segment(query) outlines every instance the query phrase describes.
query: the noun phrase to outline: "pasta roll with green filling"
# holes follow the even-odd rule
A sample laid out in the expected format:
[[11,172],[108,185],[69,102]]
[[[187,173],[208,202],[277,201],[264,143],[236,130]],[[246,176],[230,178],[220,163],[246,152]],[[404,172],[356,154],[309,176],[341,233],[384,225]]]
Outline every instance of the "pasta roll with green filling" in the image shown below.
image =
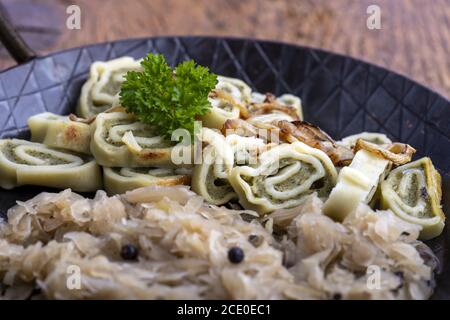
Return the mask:
[[391,162],[366,150],[359,150],[348,167],[344,167],[340,170],[337,183],[331,192],[329,197],[325,203],[324,208],[324,213],[338,221],[343,221],[345,217],[356,209],[360,202],[366,203],[370,203],[374,196],[378,188],[380,181],[382,181],[391,167]]
[[252,95],[252,101],[248,107],[249,115],[248,121],[253,124],[260,123],[270,123],[278,121],[292,121],[303,120],[303,115],[301,101],[299,97],[291,94],[284,94],[278,97],[271,94],[262,94],[255,91]]
[[278,97],[277,96],[277,100],[280,104],[292,107],[296,110],[299,118],[299,120],[303,120],[303,114],[301,100],[299,97],[291,94],[284,94]]
[[207,128],[203,128],[202,133],[202,142],[208,144],[202,151],[201,164],[195,164],[193,168],[192,179],[192,183],[191,187],[193,191],[200,195],[208,202],[212,204],[219,205],[223,204],[235,198],[237,196],[228,181],[228,176],[234,162],[232,150],[226,143],[225,137],[214,131]]
[[31,140],[34,142],[42,143],[48,146],[58,148],[65,149],[86,154],[90,154],[90,125],[86,123],[77,121],[73,121],[67,116],[63,116],[47,112],[30,117],[27,122],[31,132]]
[[240,117],[241,113],[245,113],[243,117],[246,117],[246,110],[245,105],[250,102],[251,96],[251,89],[246,83],[238,79],[219,76],[217,78],[218,82],[214,90],[210,94],[208,99],[212,107],[208,113],[201,117],[202,125],[208,128],[214,128],[220,130],[223,126],[226,120],[231,119],[236,119]]
[[294,121],[294,118],[287,114],[283,113],[268,113],[270,114],[265,114],[253,116],[252,116],[246,120],[253,125],[257,125],[259,123],[271,123],[279,121],[290,121],[288,122]]
[[237,197],[235,192],[229,182],[228,179],[233,166],[238,165],[248,164],[257,157],[257,153],[261,150],[266,147],[265,143],[260,139],[252,137],[242,137],[234,134],[226,137],[211,130],[204,129],[208,134],[206,140],[209,144],[202,151],[203,156],[201,164],[195,164],[193,169],[192,190],[203,197],[208,202],[217,205],[222,205]]
[[381,207],[384,209],[390,209],[398,216],[404,220],[421,226],[420,239],[427,240],[436,237],[442,233],[444,227],[445,217],[440,205],[442,193],[441,188],[441,177],[433,165],[431,159],[425,157],[415,161],[401,166],[391,171],[386,180],[381,183]]
[[350,148],[354,148],[358,139],[359,139],[379,145],[391,144],[392,142],[385,134],[373,132],[362,132],[357,134],[345,137],[340,141],[335,142],[339,145]]
[[70,188],[76,191],[83,192],[89,192],[101,189],[102,185],[102,180],[100,168],[94,159],[82,157],[71,153],[53,149],[42,144],[16,139],[5,139],[0,141],[0,184],[2,188],[9,189],[23,185],[34,185],[51,187],[63,189]]
[[225,91],[226,92],[239,102],[245,104],[250,102],[251,98],[251,88],[243,81],[239,79],[235,78],[228,77],[222,76],[217,77],[218,82],[216,86],[217,90]]
[[[91,142],[90,146],[91,152],[100,165],[108,167],[141,167],[164,166],[174,166],[171,160],[171,154],[174,147],[174,143],[157,134],[154,128],[146,124],[139,122],[130,114],[122,112],[100,113],[91,126]],[[192,146],[186,147],[186,152],[191,152]]]
[[77,107],[77,113],[80,117],[87,118],[94,116],[110,108],[114,105],[117,105],[118,94],[121,86],[125,79],[123,78],[128,71],[132,71],[141,70],[140,62],[131,57],[122,57],[105,62],[99,61],[95,62],[91,65],[89,77],[82,88]]
[[240,203],[247,209],[255,210],[262,215],[278,209],[294,207],[301,204],[313,193],[317,193],[319,197],[326,197],[336,183],[337,175],[336,169],[328,156],[320,150],[312,148],[301,142],[276,145],[260,154],[257,165],[239,166],[232,169],[229,180],[239,198]]
[[164,186],[189,185],[191,180],[191,174],[189,169],[182,168],[178,169],[168,168],[111,168],[103,167],[104,187],[109,195],[121,194],[134,189],[147,186]]

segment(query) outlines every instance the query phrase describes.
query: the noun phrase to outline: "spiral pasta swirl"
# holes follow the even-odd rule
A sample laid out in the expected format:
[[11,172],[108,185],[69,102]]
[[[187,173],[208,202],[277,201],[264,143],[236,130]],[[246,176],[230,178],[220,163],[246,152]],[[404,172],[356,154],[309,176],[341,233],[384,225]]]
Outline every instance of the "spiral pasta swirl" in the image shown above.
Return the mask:
[[257,165],[236,167],[231,172],[229,180],[239,197],[240,203],[247,209],[251,209],[263,214],[279,209],[293,207],[301,204],[311,194],[315,192],[322,197],[327,196],[336,182],[337,174],[336,170],[328,156],[322,151],[310,147],[300,142],[278,145],[262,153],[259,157]]
[[378,145],[391,144],[392,142],[385,134],[373,132],[362,132],[360,133],[348,136],[344,138],[340,141],[335,142],[342,146],[350,148],[354,148],[358,139],[361,139],[365,141],[371,142]]
[[87,118],[91,117],[110,108],[117,103],[118,96],[117,95],[124,80],[124,76],[128,71],[140,69],[140,62],[130,57],[122,57],[120,58],[104,62],[98,61],[93,63],[90,68],[90,74],[88,79],[82,87],[77,109],[77,114],[82,117]]
[[210,111],[201,118],[204,127],[219,129],[221,129],[226,120],[239,118],[242,112],[246,112],[245,105],[251,100],[251,89],[246,83],[238,79],[219,76],[217,78],[218,82],[215,89],[211,93],[209,97],[209,101],[212,107]]
[[186,170],[169,168],[111,168],[103,167],[105,191],[111,195],[124,193],[127,191],[147,186],[161,186],[188,185],[191,179],[190,172]]
[[230,165],[218,160],[220,156],[217,154],[217,150],[212,144],[203,149],[203,155],[211,161],[204,161],[200,164],[196,164],[193,169],[192,190],[203,197],[208,202],[212,204],[219,205],[224,204],[236,197],[235,193],[228,181],[228,172],[230,169]]
[[100,169],[95,160],[85,159],[77,155],[53,149],[42,144],[16,139],[0,140],[0,173],[2,177],[0,180],[0,184],[3,188],[10,189],[17,186],[26,185],[35,185],[59,188],[63,189],[70,188],[76,191],[84,192],[98,190],[102,185]]
[[92,136],[90,148],[92,153],[99,164],[108,167],[140,167],[163,166],[173,166],[171,159],[171,154],[173,146],[172,142],[165,139],[157,134],[152,127],[143,123],[136,121],[132,115],[121,112],[112,112],[110,113],[102,113],[97,116],[95,121],[91,126],[91,132]]
[[31,140],[34,142],[39,142],[51,147],[60,148],[83,153],[90,154],[90,126],[85,123],[70,120],[68,116],[62,116],[47,112],[30,117],[28,120],[28,124],[31,132]]
[[445,216],[440,206],[441,196],[441,177],[433,165],[430,159],[426,157],[396,168],[392,171],[381,185],[381,206],[386,209],[390,209],[399,217],[409,222],[422,226],[422,230],[420,234],[420,238],[425,240],[433,238],[439,235],[442,231],[444,226]]
[[303,120],[303,112],[300,98],[291,94],[284,94],[278,97],[271,94],[262,94],[258,92],[253,92],[251,98],[251,103],[248,105],[249,115],[248,121],[253,124],[262,123],[270,123],[280,121],[290,121]]
[[229,182],[228,179],[233,166],[249,164],[256,158],[259,151],[266,147],[262,140],[254,137],[243,137],[236,135],[232,135],[225,137],[220,134],[208,129],[203,129],[209,133],[205,140],[210,144],[203,149],[203,160],[201,164],[196,164],[193,170],[192,189],[210,203],[217,205],[222,205],[237,197],[235,192]]

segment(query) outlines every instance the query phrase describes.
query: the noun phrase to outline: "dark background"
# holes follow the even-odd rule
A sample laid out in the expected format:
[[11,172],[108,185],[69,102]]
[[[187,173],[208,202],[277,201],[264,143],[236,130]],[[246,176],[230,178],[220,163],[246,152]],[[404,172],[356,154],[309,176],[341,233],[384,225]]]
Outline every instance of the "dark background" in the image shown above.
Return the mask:
[[[82,45],[125,38],[161,35],[234,35],[279,40],[327,49],[335,52],[348,54],[384,66],[408,76],[436,90],[446,96],[450,96],[450,0],[0,0],[13,22],[31,46],[41,54]],[[80,5],[82,20],[81,30],[67,30],[66,25],[66,7],[72,4]],[[366,29],[367,7],[370,3],[381,6],[382,30],[370,30]],[[5,50],[0,48],[0,70],[15,64],[7,55]]]

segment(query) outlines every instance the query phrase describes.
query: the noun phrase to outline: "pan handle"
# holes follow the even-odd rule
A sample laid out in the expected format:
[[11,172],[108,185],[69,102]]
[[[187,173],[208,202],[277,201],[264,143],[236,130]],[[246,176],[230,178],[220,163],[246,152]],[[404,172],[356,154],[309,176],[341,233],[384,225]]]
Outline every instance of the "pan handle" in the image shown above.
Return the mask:
[[5,47],[13,58],[20,64],[30,60],[36,57],[37,55],[26,43],[8,19],[6,11],[0,2],[0,41]]

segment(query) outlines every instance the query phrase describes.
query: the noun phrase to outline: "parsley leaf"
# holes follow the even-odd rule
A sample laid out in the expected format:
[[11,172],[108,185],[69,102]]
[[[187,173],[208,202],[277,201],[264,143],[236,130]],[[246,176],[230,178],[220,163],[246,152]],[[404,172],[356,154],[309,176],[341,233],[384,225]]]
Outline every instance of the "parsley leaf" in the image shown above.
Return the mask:
[[169,137],[175,129],[184,128],[194,135],[194,122],[197,116],[201,116],[207,113],[211,107],[208,98],[208,94],[217,85],[217,76],[209,71],[207,67],[199,66],[193,61],[181,62],[173,71],[168,64],[163,55],[148,54],[141,63],[143,71],[129,71],[126,75],[120,91],[120,102],[127,112],[133,113],[139,121],[156,127],[162,136]]

